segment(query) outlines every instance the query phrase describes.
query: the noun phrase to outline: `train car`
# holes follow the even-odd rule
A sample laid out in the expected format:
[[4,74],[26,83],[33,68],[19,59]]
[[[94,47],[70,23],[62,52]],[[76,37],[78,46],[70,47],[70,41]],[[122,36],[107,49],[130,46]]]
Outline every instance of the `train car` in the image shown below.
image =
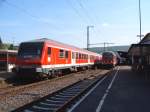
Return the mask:
[[117,64],[117,57],[115,53],[111,51],[105,51],[107,52],[103,52],[102,55],[102,65],[104,66],[111,67],[115,67]]
[[[43,39],[39,39],[31,41],[25,42],[23,42],[20,44],[17,58],[17,65],[16,70],[18,75],[26,74],[24,75],[28,77],[28,73],[32,73],[36,75],[37,76],[45,75],[49,77],[54,75],[59,74],[64,70],[68,69],[74,71],[78,70],[77,69],[82,67],[83,68],[88,67],[94,65],[95,60],[99,60],[101,59],[101,55],[85,50],[69,45],[65,44],[52,40],[44,38]],[[31,74],[29,76],[30,78]]]
[[121,65],[125,65],[129,64],[129,60],[128,53],[127,51],[117,51],[117,53],[119,56],[119,64]]
[[12,72],[13,68],[15,67],[16,61],[17,51],[15,50],[0,50],[0,71],[3,71]]

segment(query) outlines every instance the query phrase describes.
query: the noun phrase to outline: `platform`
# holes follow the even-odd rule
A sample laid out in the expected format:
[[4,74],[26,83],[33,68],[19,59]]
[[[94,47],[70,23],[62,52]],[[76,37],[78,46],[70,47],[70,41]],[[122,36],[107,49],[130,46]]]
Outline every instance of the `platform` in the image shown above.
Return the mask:
[[132,71],[131,72],[131,68],[127,66],[121,66],[116,70],[104,80],[96,86],[95,87],[88,95],[84,95],[86,96],[81,98],[84,99],[79,101],[68,111],[71,112],[150,112],[150,105],[149,107],[150,101],[150,96],[149,98],[150,92],[150,88],[149,90],[150,84],[150,77],[147,77],[143,74],[138,74]]

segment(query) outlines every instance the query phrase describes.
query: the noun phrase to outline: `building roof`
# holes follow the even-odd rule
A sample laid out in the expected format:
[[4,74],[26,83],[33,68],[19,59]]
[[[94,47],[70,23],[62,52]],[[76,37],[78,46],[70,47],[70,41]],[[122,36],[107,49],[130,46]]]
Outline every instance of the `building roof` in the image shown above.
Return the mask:
[[149,47],[150,49],[150,33],[147,33],[141,41],[137,44],[132,44],[129,49],[128,51],[128,55],[133,55],[140,56],[142,53],[142,55],[146,55],[149,54],[149,49],[150,51]]
[[144,37],[139,43],[140,44],[150,44],[150,33],[147,33]]
[[128,55],[132,56],[130,55],[139,56],[142,54],[143,56],[146,55],[150,55],[150,51],[149,53],[150,49],[150,44],[132,44],[128,52]]

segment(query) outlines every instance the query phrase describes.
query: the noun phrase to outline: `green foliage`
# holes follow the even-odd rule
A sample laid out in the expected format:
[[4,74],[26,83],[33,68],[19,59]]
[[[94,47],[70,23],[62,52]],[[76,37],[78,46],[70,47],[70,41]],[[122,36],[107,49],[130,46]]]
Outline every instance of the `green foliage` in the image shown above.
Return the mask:
[[[106,51],[128,51],[128,50],[130,46],[108,46],[110,47],[106,47],[105,50]],[[88,49],[93,52],[100,53],[102,53],[104,51],[104,47],[95,47]]]
[[0,44],[0,49],[2,49],[7,50],[9,45],[7,44]]
[[7,48],[10,50],[14,50],[14,45],[13,44],[9,44],[11,45]]
[[17,46],[16,48],[13,44],[0,44],[0,49],[7,50],[17,50]]

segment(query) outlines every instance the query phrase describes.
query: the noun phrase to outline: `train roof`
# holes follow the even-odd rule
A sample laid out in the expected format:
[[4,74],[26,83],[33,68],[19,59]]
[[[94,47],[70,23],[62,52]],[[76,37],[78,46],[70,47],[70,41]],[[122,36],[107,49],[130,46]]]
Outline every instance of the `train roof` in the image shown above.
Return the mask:
[[41,42],[46,43],[47,43],[51,45],[51,46],[64,48],[65,49],[71,49],[76,52],[80,52],[79,51],[83,53],[88,53],[88,54],[100,56],[100,54],[89,51],[81,48],[76,47],[72,45],[65,44],[54,40],[45,38],[40,38],[42,39],[37,39],[25,42],[22,43],[28,43],[32,42],[30,43],[34,42],[36,42],[34,43],[39,42],[43,43]]
[[106,51],[101,54],[106,53],[110,53],[114,55],[116,55],[115,52],[111,51]]
[[15,50],[2,50],[4,49],[0,50],[0,54],[1,52],[6,53],[17,53],[19,51]]

